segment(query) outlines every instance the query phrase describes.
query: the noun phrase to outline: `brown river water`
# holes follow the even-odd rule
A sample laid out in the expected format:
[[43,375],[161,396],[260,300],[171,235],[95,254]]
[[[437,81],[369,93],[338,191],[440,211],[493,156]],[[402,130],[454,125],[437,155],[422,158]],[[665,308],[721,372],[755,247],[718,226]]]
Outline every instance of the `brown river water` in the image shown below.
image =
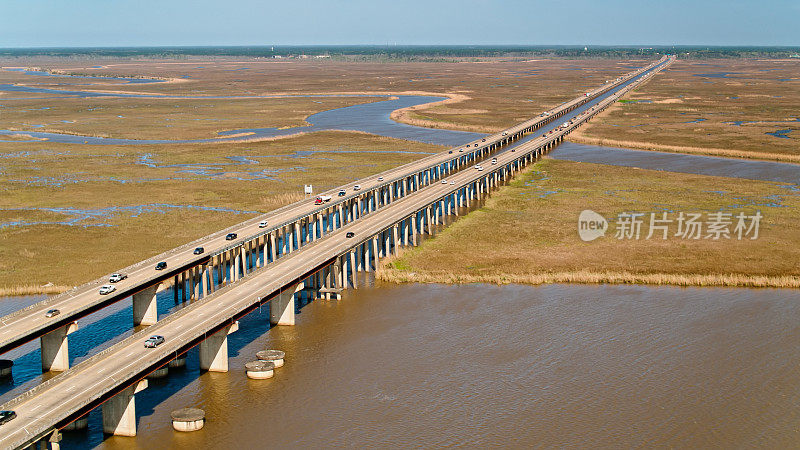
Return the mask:
[[[243,322],[239,333],[254,335],[231,353],[231,372],[198,375],[197,362],[191,356],[184,375],[173,374],[188,380],[148,406],[137,401],[139,434],[136,438],[111,437],[99,444],[103,448],[264,448],[497,446],[502,447],[759,447],[784,448],[800,446],[800,291],[789,290],[568,285],[520,286],[385,285],[348,292],[342,301],[315,301],[302,308],[295,327],[278,327],[264,333],[266,314]],[[271,380],[247,380],[242,366],[264,347],[286,350],[286,363]],[[204,408],[208,419],[204,430],[192,433],[173,432],[168,418],[171,410],[188,406]]]

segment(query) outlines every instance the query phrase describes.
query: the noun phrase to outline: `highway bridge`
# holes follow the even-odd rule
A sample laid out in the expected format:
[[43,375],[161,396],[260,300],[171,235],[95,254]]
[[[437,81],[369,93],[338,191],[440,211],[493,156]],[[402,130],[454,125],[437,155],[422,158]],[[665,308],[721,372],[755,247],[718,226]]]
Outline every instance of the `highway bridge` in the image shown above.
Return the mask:
[[[97,280],[0,319],[0,348],[3,352],[34,339],[41,338],[43,370],[64,371],[0,407],[17,412],[18,417],[0,427],[0,447],[17,448],[38,443],[58,448],[59,430],[102,404],[104,432],[121,435],[135,435],[135,393],[146,387],[146,375],[184,357],[188,350],[199,345],[201,370],[227,371],[227,334],[237,331],[237,319],[268,303],[272,325],[294,325],[295,297],[305,291],[338,295],[341,289],[357,287],[357,273],[377,269],[380,258],[394,254],[403,247],[417,244],[420,236],[433,234],[438,224],[477,202],[564,139],[568,133],[673,61],[666,57],[532,119],[488,137],[338,188],[326,193],[334,198],[331,202],[316,206],[307,201],[295,203],[121,270],[129,275],[111,295],[99,295],[97,289],[106,279]],[[69,369],[67,336],[76,326],[76,320],[126,297],[134,301],[132,324],[149,326]],[[156,315],[155,294],[170,285],[177,299],[194,298],[194,302],[160,320]],[[166,336],[166,342],[154,349],[144,349],[142,342],[152,333]],[[498,162],[485,164],[482,171],[472,166],[493,156]],[[48,319],[44,313],[51,308],[61,309],[61,315]],[[167,261],[168,270],[154,271],[156,261]],[[191,251],[200,245],[207,251],[199,256]],[[237,240],[225,240],[226,234],[236,232]],[[346,196],[336,196],[344,188]],[[268,227],[258,226],[266,219]]]

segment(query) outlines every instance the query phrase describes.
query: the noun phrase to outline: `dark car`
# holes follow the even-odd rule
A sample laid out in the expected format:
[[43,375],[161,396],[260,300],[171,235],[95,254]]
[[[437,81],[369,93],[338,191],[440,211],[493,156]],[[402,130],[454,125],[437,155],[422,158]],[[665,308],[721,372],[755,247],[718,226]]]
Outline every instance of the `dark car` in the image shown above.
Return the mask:
[[60,310],[58,309],[51,309],[46,312],[46,316],[47,318],[51,318],[56,316],[60,314]]
[[144,345],[147,348],[154,348],[161,344],[165,342],[165,338],[162,336],[158,335],[154,335],[145,340]]
[[486,142],[486,141],[485,137],[483,140],[482,138],[482,142]]
[[235,233],[230,233],[226,235],[226,240],[235,240],[237,238],[237,234]]
[[13,411],[6,410],[2,410],[1,412],[0,410],[0,425],[2,425],[8,422],[13,419],[17,416],[15,412]]
[[547,134],[543,134],[542,137],[547,137]]
[[345,190],[341,190],[338,192],[338,196],[346,196],[346,192]]
[[167,263],[163,261],[158,263],[157,263],[155,267],[155,270],[163,270],[167,268]]
[[347,232],[346,234],[346,238],[350,238],[354,237],[354,232]]
[[451,149],[448,153],[448,154],[452,154],[453,152]]
[[194,249],[193,254],[197,255],[205,253],[204,252],[204,247],[198,247]]

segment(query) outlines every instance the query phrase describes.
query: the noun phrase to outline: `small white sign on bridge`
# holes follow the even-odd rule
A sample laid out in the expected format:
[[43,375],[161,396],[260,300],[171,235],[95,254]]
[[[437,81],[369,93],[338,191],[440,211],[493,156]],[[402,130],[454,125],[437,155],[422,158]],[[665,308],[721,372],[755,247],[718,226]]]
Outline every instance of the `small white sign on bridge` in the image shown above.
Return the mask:
[[313,185],[309,185],[304,185],[304,193],[305,195],[309,195],[313,194]]

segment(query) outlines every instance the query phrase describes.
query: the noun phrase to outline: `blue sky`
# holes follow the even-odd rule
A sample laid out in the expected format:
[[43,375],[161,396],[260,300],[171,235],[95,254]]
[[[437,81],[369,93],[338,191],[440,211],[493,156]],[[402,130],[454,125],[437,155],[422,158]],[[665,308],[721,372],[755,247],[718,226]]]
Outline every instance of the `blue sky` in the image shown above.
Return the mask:
[[0,0],[0,47],[85,46],[380,44],[440,45],[444,44],[601,45],[800,45],[800,0],[638,0],[567,0],[563,1],[515,0],[305,0],[281,1],[231,0]]

